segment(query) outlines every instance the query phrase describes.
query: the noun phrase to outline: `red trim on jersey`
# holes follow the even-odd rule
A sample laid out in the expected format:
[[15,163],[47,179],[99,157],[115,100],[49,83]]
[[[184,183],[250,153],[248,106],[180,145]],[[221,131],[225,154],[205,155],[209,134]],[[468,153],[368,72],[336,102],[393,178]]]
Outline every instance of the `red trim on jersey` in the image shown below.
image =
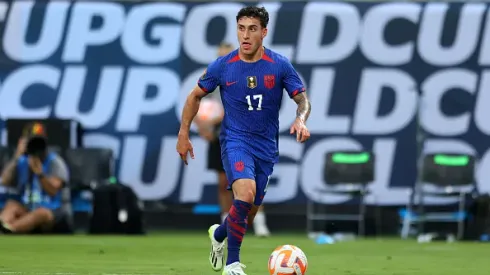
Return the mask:
[[231,63],[235,62],[240,61],[240,58],[238,54],[237,55],[230,59],[227,63]]
[[205,92],[207,93],[209,91],[199,82],[198,81],[198,86]]
[[306,90],[304,86],[303,88],[302,88],[298,90],[293,91],[291,94],[291,98],[302,92],[305,92]]
[[263,60],[273,63],[275,63],[274,60],[264,53],[262,57]]

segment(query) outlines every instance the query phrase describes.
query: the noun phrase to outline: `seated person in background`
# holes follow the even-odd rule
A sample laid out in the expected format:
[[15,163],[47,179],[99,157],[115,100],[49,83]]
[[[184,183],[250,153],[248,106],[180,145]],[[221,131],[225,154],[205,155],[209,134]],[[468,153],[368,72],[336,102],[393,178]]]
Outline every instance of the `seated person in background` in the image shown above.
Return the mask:
[[16,188],[21,196],[20,201],[9,199],[0,215],[0,230],[4,233],[63,233],[69,230],[69,192],[65,186],[68,181],[68,170],[65,161],[55,153],[47,151],[47,138],[44,125],[37,123],[26,125],[23,135],[19,141],[15,155],[2,172],[1,178],[4,185]]

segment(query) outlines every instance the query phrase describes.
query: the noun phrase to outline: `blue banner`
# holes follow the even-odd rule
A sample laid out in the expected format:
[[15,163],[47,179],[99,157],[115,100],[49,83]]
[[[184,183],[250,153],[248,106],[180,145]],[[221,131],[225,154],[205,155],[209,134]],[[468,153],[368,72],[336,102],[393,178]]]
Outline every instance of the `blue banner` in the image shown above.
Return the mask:
[[[318,190],[323,188],[324,156],[328,151],[361,148],[372,149],[377,154],[376,175],[369,201],[387,205],[404,204],[408,198],[408,188],[416,182],[417,130],[418,124],[429,134],[423,149],[475,153],[481,157],[477,174],[480,189],[490,192],[490,162],[487,153],[490,143],[490,70],[490,18],[485,3],[388,3],[322,2],[296,3],[264,2],[271,15],[265,45],[289,58],[306,84],[313,108],[308,125],[313,137],[307,144],[296,143],[288,130],[295,117],[296,104],[285,96],[280,116],[280,163],[276,165],[265,203],[304,203],[306,198],[333,203],[344,203],[350,198],[342,196],[320,196]],[[0,17],[2,21],[0,113],[1,119],[58,117],[79,120],[87,131],[83,141],[86,147],[110,147],[117,156],[117,177],[133,187],[141,199],[189,203],[215,203],[217,175],[207,169],[207,143],[196,135],[193,139],[196,158],[185,168],[174,149],[184,100],[209,62],[216,58],[218,43],[225,41],[236,44],[236,14],[245,3],[201,3],[61,1],[42,3],[31,1],[0,2]],[[434,200],[427,203],[445,203]]]

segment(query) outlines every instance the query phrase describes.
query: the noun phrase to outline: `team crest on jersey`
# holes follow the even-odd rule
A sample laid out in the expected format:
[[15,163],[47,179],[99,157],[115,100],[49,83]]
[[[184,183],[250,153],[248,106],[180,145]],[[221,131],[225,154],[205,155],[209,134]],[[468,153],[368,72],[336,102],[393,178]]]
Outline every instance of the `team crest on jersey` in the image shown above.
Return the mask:
[[244,161],[239,161],[234,164],[235,168],[235,170],[239,172],[243,172],[243,171],[245,167],[244,163],[242,162]]
[[265,86],[267,89],[271,89],[274,88],[275,84],[275,76],[273,75],[265,75],[264,78],[264,82]]
[[255,76],[247,76],[247,84],[248,88],[253,89],[257,87],[257,77]]
[[203,80],[205,79],[207,71],[207,69],[205,69],[200,79]]

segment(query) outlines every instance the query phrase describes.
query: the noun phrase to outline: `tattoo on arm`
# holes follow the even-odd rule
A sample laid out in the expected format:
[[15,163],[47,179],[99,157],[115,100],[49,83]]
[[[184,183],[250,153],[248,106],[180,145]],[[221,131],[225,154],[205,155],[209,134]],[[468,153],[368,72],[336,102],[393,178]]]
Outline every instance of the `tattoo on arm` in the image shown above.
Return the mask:
[[310,114],[311,110],[311,105],[306,95],[306,91],[293,97],[293,99],[297,104],[298,105],[296,114],[298,118],[305,122],[308,118]]

